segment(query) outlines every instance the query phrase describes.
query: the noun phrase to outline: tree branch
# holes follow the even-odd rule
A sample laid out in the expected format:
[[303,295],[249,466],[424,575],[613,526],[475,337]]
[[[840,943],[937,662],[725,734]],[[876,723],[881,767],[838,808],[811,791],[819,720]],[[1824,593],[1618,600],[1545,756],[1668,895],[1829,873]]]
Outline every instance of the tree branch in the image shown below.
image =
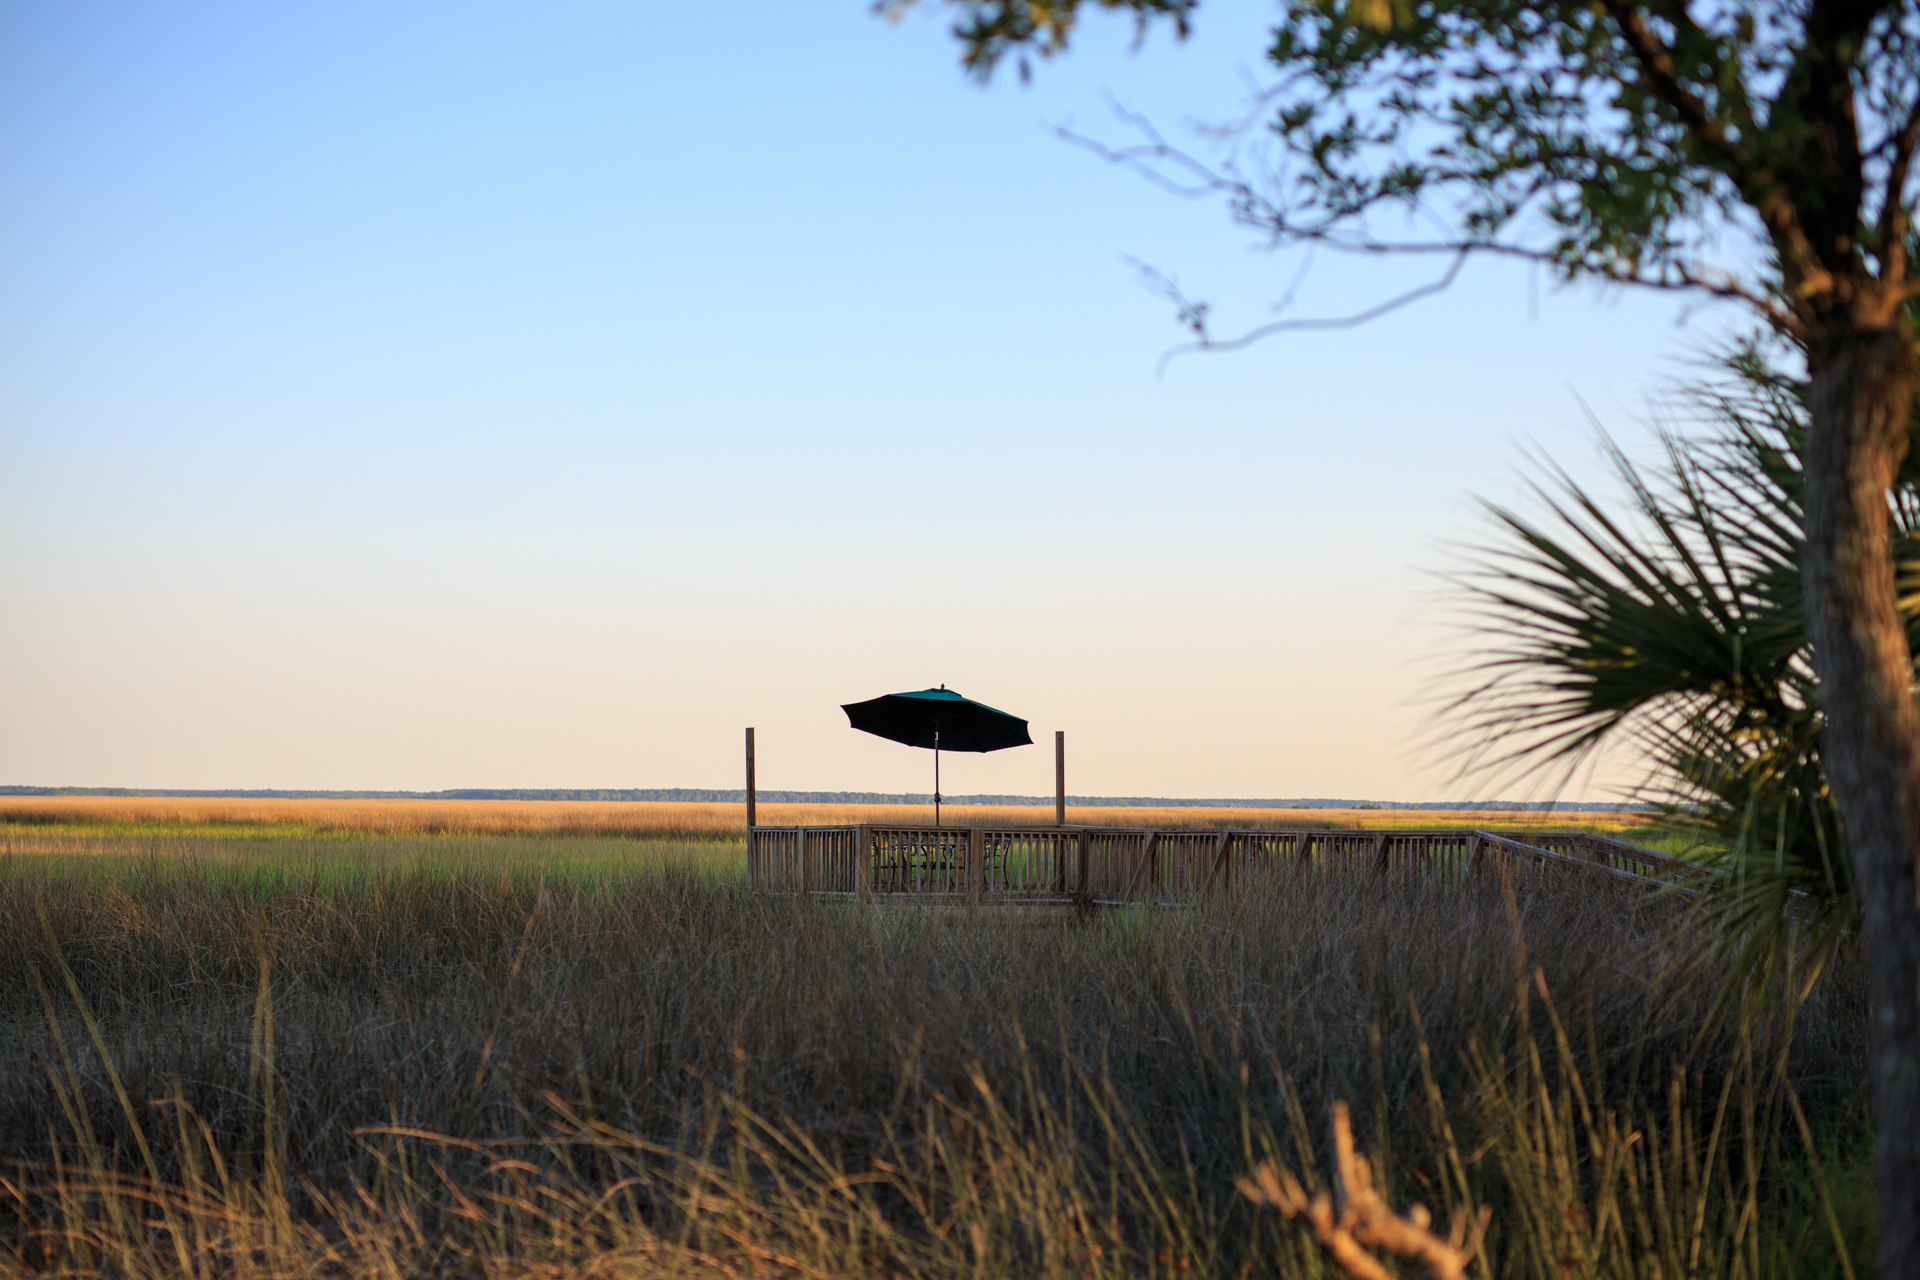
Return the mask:
[[[1648,29],[1641,11],[1629,0],[1601,0],[1657,96],[1673,110],[1693,136],[1723,158],[1720,167],[1761,216],[1786,262],[1790,263],[1793,277],[1788,282],[1798,301],[1831,290],[1834,280],[1809,242],[1796,209],[1785,196],[1771,167],[1757,163],[1746,145],[1728,138],[1722,125],[1712,117],[1705,102],[1683,84],[1673,70],[1673,52]],[[1804,324],[1812,324],[1812,315],[1803,318]]]
[[1894,148],[1886,181],[1878,234],[1886,284],[1898,287],[1903,285],[1906,272],[1906,239],[1909,215],[1904,192],[1916,149],[1920,144],[1920,90],[1916,94],[1904,125],[1891,139]]
[[1742,137],[1750,137],[1758,130],[1745,80],[1739,76],[1726,76],[1726,60],[1721,57],[1713,38],[1699,27],[1686,3],[1673,6],[1663,14],[1682,33],[1694,37],[1702,48],[1711,51],[1707,56],[1711,64],[1714,81],[1723,99],[1731,110]]
[[1250,329],[1231,339],[1217,341],[1206,335],[1204,327],[1205,305],[1187,300],[1175,290],[1170,294],[1181,303],[1183,315],[1202,335],[1199,341],[1176,346],[1164,353],[1156,367],[1156,376],[1163,372],[1167,364],[1178,355],[1199,351],[1216,352],[1240,350],[1277,333],[1292,331],[1344,329],[1365,324],[1417,300],[1443,291],[1453,283],[1473,250],[1464,248],[1458,251],[1445,273],[1439,278],[1367,309],[1346,316],[1276,321]]
[[[1358,312],[1342,316],[1275,321],[1249,329],[1230,339],[1215,340],[1206,333],[1207,302],[1188,298],[1171,280],[1145,264],[1135,264],[1159,292],[1178,307],[1180,323],[1202,335],[1198,341],[1180,344],[1167,350],[1156,364],[1156,377],[1179,355],[1241,350],[1277,333],[1355,328],[1449,287],[1469,257],[1479,253],[1550,263],[1555,261],[1548,253],[1517,246],[1479,243],[1387,244],[1358,245],[1304,235],[1298,238],[1310,246],[1325,244],[1348,253],[1452,253],[1454,260],[1440,278]],[[1769,298],[1730,280],[1707,280],[1682,270],[1679,279],[1668,280],[1618,274],[1596,267],[1589,274],[1612,283],[1675,292],[1702,292],[1757,309],[1784,332],[1804,333],[1800,321]]]
[[1648,29],[1642,11],[1630,0],[1601,0],[1659,99],[1673,109],[1690,132],[1714,149],[1721,152],[1725,163],[1724,171],[1738,183],[1753,161],[1745,146],[1727,138],[1724,128],[1713,118],[1704,100],[1685,86],[1673,71],[1674,53]]
[[[1821,312],[1860,300],[1848,287],[1860,273],[1857,258],[1860,226],[1866,219],[1863,156],[1855,111],[1856,75],[1872,24],[1889,6],[1890,0],[1811,0],[1804,14],[1802,38],[1771,105],[1770,124],[1783,145],[1774,162],[1788,170],[1802,203],[1796,208],[1776,182],[1747,196],[1773,233],[1791,295],[1817,328]],[[1782,215],[1788,208],[1795,210],[1791,223]]]
[[[1231,202],[1241,222],[1260,229],[1277,242],[1291,241],[1356,255],[1444,255],[1487,254],[1565,269],[1565,263],[1550,250],[1491,240],[1454,239],[1383,241],[1342,231],[1338,217],[1304,227],[1291,222],[1284,211],[1231,167],[1217,167],[1168,142],[1148,118],[1115,103],[1112,108],[1122,123],[1145,137],[1140,145],[1116,147],[1061,126],[1053,132],[1064,141],[1131,172],[1168,193],[1190,200],[1218,194]],[[1715,278],[1683,265],[1675,265],[1666,277],[1621,272],[1605,265],[1585,265],[1581,271],[1610,283],[1674,291],[1697,291],[1755,308],[1777,327],[1790,332],[1803,331],[1802,323],[1773,299],[1724,276]],[[1196,350],[1235,350],[1287,328],[1350,327],[1446,286],[1439,282],[1353,317],[1265,325],[1233,339],[1216,342],[1208,339],[1179,347],[1163,356],[1160,368],[1174,355]],[[1207,305],[1184,297],[1162,277],[1155,285],[1178,305],[1182,324],[1203,332]]]

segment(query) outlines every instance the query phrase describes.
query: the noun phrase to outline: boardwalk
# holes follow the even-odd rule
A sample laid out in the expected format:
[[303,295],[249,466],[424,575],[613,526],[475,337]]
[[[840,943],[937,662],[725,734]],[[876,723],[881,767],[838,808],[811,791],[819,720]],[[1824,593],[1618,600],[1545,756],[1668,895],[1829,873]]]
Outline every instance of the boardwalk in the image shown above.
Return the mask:
[[1517,865],[1558,868],[1656,887],[1683,887],[1704,873],[1698,865],[1611,839],[1580,832],[1550,832],[1511,836],[1481,831],[1156,831],[1133,828],[1046,827],[1027,829],[860,826],[752,827],[748,844],[750,884],[760,891],[852,900],[1107,905],[1195,903],[1240,883],[1313,869],[1441,875],[1475,869],[1491,860]]

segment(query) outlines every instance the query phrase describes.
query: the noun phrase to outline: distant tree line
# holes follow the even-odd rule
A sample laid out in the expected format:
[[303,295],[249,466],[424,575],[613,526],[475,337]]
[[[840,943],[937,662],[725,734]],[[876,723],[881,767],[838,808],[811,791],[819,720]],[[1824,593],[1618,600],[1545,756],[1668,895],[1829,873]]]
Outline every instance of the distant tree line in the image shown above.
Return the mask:
[[[744,789],[462,789],[429,791],[246,789],[146,789],[142,788],[0,785],[0,796],[84,796],[291,799],[378,799],[745,803]],[[1367,801],[1323,798],[1245,799],[1083,796],[1069,795],[1066,803],[1079,807],[1195,808],[1365,808],[1413,810],[1614,811],[1647,809],[1649,805],[1461,800],[1426,802]],[[907,793],[757,790],[761,803],[931,805],[932,793]],[[982,794],[942,797],[946,803],[969,805],[1044,806],[1054,803],[1054,796]]]

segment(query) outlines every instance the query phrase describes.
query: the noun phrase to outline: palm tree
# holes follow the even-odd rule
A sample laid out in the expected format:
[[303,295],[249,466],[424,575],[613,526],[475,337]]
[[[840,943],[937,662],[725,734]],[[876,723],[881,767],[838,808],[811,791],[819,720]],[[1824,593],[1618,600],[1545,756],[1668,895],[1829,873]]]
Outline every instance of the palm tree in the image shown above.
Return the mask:
[[[1653,766],[1638,794],[1710,838],[1704,857],[1722,870],[1698,903],[1707,928],[1691,931],[1688,955],[1704,971],[1731,975],[1720,991],[1723,1011],[1736,999],[1804,993],[1858,919],[1850,861],[1821,758],[1823,720],[1802,611],[1799,445],[1807,422],[1803,384],[1778,373],[1759,349],[1746,345],[1727,356],[1717,377],[1685,394],[1708,428],[1692,438],[1662,429],[1663,461],[1639,468],[1602,437],[1625,502],[1607,505],[1549,462],[1534,490],[1546,510],[1542,521],[1488,503],[1496,532],[1455,579],[1465,592],[1479,652],[1467,664],[1468,690],[1450,705],[1446,723],[1466,730],[1467,768],[1488,771],[1558,769],[1564,778],[1606,745],[1636,746]],[[1914,440],[1889,509],[1911,649],[1920,638],[1920,409],[1911,425]]]

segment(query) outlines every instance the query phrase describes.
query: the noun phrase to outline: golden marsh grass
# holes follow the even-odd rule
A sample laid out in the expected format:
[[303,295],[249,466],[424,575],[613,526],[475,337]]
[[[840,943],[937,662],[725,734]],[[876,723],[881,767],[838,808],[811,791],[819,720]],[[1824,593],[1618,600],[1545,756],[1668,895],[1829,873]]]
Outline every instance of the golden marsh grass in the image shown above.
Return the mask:
[[[1786,1027],[1702,1038],[1700,999],[1662,977],[1669,907],[1619,887],[1555,878],[1521,879],[1510,911],[1496,882],[1318,875],[1233,893],[1201,908],[1088,915],[830,905],[750,894],[734,873],[738,842],[554,834],[369,834],[292,824],[284,809],[250,829],[203,836],[185,821],[98,834],[80,824],[0,826],[0,1161],[0,1275],[307,1276],[1152,1277],[1322,1276],[1318,1256],[1232,1189],[1258,1159],[1314,1166],[1332,1100],[1349,1099],[1395,1203],[1493,1203],[1491,1275],[1556,1276],[1563,1253],[1593,1276],[1819,1274],[1836,1263],[1828,1222],[1858,1245],[1867,1187],[1858,1127],[1864,1018],[1857,974],[1844,964],[1799,1012],[1787,1070],[1821,1159],[1807,1157],[1770,1066]],[[1516,923],[1541,992],[1516,1017]]]
[[[391,836],[428,835],[538,834],[680,839],[736,839],[744,833],[743,805],[672,802],[574,802],[564,801],[16,796],[0,798],[0,824],[304,829],[318,832]],[[1504,810],[1234,809],[1107,807],[1069,807],[1068,822],[1101,826],[1144,826],[1164,829],[1274,828],[1409,829],[1472,827],[1509,831],[1552,827],[1614,832],[1648,827],[1651,815],[1611,813],[1530,814]],[[765,825],[931,824],[931,806],[762,804],[758,818]],[[943,807],[942,820],[952,826],[1047,826],[1055,819],[1051,806],[948,806]]]

